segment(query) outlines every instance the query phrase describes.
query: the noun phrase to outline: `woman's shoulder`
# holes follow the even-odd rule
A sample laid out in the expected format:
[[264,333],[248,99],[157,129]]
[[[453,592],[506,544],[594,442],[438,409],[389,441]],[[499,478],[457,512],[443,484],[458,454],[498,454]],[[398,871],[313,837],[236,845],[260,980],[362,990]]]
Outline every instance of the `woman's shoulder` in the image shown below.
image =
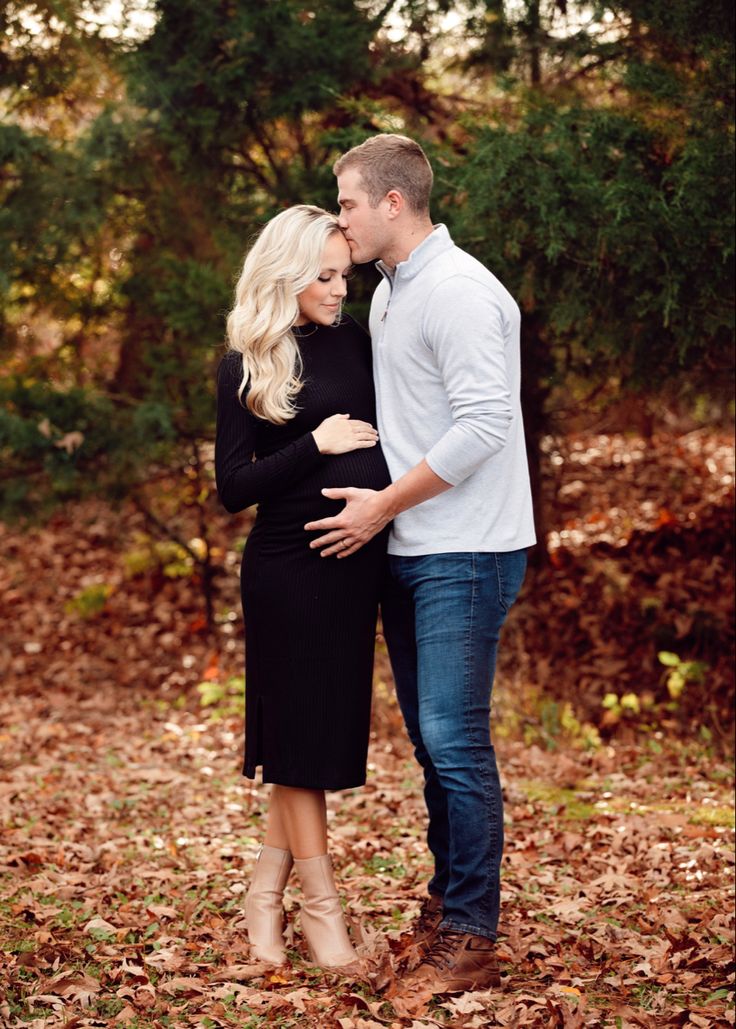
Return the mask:
[[353,341],[353,346],[359,347],[360,351],[370,355],[371,353],[371,333],[350,315],[343,312],[343,317],[339,327],[344,331],[347,338]]
[[351,315],[343,311],[339,327],[348,334],[357,338],[364,343],[370,344],[370,336],[366,329]]
[[243,374],[243,363],[242,354],[238,351],[228,348],[221,356],[217,366],[217,376],[218,380],[225,378],[229,381],[237,378],[239,385],[242,380]]

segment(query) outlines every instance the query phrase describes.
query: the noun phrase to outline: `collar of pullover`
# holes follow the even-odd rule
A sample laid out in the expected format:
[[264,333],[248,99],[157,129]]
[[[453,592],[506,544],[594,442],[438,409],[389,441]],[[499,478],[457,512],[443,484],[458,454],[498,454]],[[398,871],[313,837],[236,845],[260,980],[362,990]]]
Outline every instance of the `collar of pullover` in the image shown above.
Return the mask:
[[398,283],[411,280],[429,264],[434,259],[454,246],[448,230],[444,224],[440,223],[436,225],[431,233],[419,244],[414,249],[406,260],[398,263],[395,268],[391,268],[382,261],[376,262],[376,267],[392,286]]

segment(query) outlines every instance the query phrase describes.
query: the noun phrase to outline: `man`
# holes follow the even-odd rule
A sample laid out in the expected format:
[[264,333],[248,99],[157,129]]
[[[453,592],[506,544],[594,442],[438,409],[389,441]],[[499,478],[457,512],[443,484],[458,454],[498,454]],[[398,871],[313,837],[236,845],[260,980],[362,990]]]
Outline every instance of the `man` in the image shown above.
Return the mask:
[[521,585],[526,566],[526,548],[535,542],[520,402],[519,309],[502,284],[477,261],[454,245],[445,226],[431,224],[429,205],[433,173],[420,145],[405,137],[386,133],[369,139],[340,158],[334,166],[339,188],[340,221],[356,264],[375,260],[383,278],[375,292],[370,313],[379,433],[393,481],[383,492],[355,489],[324,490],[326,496],[347,501],[339,515],[306,525],[307,530],[327,530],[310,544],[326,556],[348,557],[392,520],[389,556],[391,578],[383,605],[383,623],[403,715],[424,775],[430,847],[436,868],[412,938],[423,960],[410,976],[410,983],[438,994],[484,988],[500,984],[495,948],[499,910],[499,876],[503,842],[502,796],[490,733],[490,701],[499,631]]

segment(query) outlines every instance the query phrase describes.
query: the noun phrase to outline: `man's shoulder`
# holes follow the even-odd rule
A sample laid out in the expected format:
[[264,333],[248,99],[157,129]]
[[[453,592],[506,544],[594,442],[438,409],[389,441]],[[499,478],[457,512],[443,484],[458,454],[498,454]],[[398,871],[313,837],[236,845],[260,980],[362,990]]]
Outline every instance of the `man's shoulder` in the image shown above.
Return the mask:
[[498,277],[479,260],[469,253],[456,245],[454,245],[438,257],[426,270],[430,273],[425,281],[427,291],[442,305],[452,298],[479,291],[488,294],[502,308],[513,308],[517,306],[511,294]]
[[488,267],[475,257],[455,244],[452,248],[446,251],[444,255],[440,255],[444,260],[444,272],[477,281],[481,284],[490,286],[497,285],[502,285],[499,280]]

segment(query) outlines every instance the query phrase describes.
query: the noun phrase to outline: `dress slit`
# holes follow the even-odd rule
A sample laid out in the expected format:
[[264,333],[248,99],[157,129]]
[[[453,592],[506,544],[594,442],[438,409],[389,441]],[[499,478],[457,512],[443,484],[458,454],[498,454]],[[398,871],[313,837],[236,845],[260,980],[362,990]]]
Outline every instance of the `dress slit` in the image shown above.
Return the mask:
[[256,713],[256,730],[255,734],[256,742],[256,753],[257,755],[256,764],[259,765],[263,763],[263,699],[260,695],[257,700]]

